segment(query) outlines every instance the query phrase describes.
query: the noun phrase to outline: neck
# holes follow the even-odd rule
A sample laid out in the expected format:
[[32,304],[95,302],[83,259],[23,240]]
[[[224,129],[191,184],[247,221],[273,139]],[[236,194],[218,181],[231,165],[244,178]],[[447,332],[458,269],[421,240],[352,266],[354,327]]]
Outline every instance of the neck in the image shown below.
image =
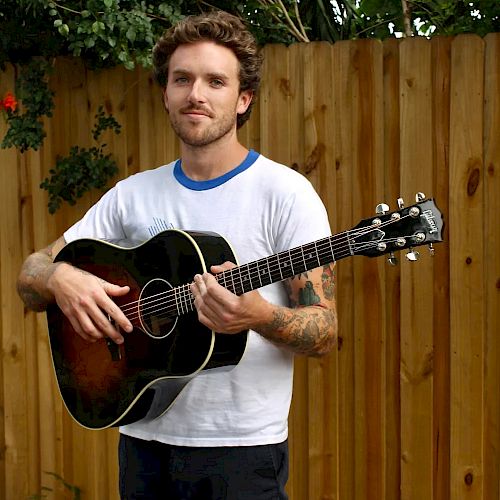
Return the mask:
[[243,162],[248,153],[248,149],[241,145],[235,135],[231,138],[227,138],[222,144],[220,141],[201,147],[193,147],[181,142],[181,154],[182,168],[186,176],[196,181],[201,181],[213,179],[219,177],[232,170]]

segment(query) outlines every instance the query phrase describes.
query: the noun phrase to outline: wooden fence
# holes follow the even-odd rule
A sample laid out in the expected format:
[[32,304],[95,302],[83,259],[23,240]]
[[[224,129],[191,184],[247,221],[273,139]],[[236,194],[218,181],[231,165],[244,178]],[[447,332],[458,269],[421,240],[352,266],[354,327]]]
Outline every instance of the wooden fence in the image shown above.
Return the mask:
[[[471,35],[448,38],[341,42],[267,46],[263,88],[251,120],[240,133],[243,143],[296,169],[311,179],[327,206],[334,232],[347,229],[374,213],[375,204],[388,201],[393,209],[400,194],[410,205],[417,190],[435,198],[446,217],[445,243],[438,245],[433,259],[423,251],[418,263],[403,262],[391,268],[383,259],[352,258],[338,264],[339,348],[323,360],[297,358],[294,399],[290,418],[291,476],[288,488],[291,500],[462,500],[492,500],[500,498],[500,152],[500,33],[483,38]],[[52,217],[47,211],[47,195],[39,186],[59,154],[67,155],[71,145],[90,146],[94,113],[102,103],[123,126],[121,134],[106,139],[120,166],[120,177],[170,161],[178,155],[178,146],[161,103],[160,93],[147,72],[117,70],[95,73],[86,71],[77,60],[57,60],[51,84],[56,93],[54,118],[46,122],[47,137],[42,150],[21,155],[12,150],[0,150],[0,296],[1,300],[0,427],[0,499],[19,500],[45,492],[48,498],[71,498],[54,474],[83,489],[82,499],[105,500],[117,498],[117,430],[89,432],[75,425],[64,409],[55,385],[43,314],[26,312],[14,289],[17,275],[25,255],[55,239],[101,195],[94,191],[74,207],[66,207]],[[14,88],[12,67],[1,74],[0,95]],[[0,119],[0,137],[6,130]]]

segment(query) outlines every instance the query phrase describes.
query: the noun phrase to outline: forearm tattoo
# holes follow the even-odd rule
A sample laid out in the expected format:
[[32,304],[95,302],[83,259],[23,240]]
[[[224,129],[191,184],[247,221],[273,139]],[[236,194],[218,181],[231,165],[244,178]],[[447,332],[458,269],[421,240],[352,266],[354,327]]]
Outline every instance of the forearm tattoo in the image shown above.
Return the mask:
[[270,340],[281,345],[285,345],[297,353],[313,356],[328,353],[336,341],[337,321],[334,298],[335,286],[335,269],[333,265],[323,267],[321,278],[321,291],[324,297],[328,302],[328,306],[322,301],[319,291],[315,289],[313,281],[309,277],[309,273],[303,273],[295,278],[303,283],[302,287],[293,289],[290,280],[284,283],[290,298],[290,308],[284,307],[275,309],[273,320],[268,324],[260,328],[260,333]]
[[296,353],[312,356],[318,356],[329,352],[335,343],[336,336],[332,333],[332,329],[336,323],[336,315],[334,310],[322,307],[291,309],[282,307],[275,310],[273,321],[265,327],[260,330],[263,335],[270,340],[278,344],[285,345]]
[[52,246],[49,247],[33,254],[26,260],[22,268],[17,284],[17,290],[20,297],[28,308],[38,312],[45,310],[47,306],[51,301],[49,297],[41,291],[41,284],[46,281],[54,269],[50,268],[52,261]]

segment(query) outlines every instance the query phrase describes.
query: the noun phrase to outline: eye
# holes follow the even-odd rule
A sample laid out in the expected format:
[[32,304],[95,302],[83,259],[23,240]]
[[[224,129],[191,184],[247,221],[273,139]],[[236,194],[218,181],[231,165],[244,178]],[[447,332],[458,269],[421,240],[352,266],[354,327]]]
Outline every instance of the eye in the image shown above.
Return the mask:
[[211,85],[214,87],[218,88],[224,86],[224,82],[221,79],[215,78],[211,80]]
[[186,84],[188,82],[188,78],[185,76],[179,76],[175,78],[174,81],[177,84]]

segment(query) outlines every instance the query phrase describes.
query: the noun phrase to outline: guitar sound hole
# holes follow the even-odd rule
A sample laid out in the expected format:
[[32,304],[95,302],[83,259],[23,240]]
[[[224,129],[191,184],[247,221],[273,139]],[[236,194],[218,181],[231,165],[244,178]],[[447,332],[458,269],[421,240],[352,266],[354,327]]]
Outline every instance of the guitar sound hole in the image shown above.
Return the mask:
[[166,280],[157,278],[152,280],[143,287],[139,301],[139,314],[142,327],[147,334],[154,338],[164,338],[170,334],[175,327],[178,318],[175,312],[173,301],[175,301],[168,292],[173,288]]

